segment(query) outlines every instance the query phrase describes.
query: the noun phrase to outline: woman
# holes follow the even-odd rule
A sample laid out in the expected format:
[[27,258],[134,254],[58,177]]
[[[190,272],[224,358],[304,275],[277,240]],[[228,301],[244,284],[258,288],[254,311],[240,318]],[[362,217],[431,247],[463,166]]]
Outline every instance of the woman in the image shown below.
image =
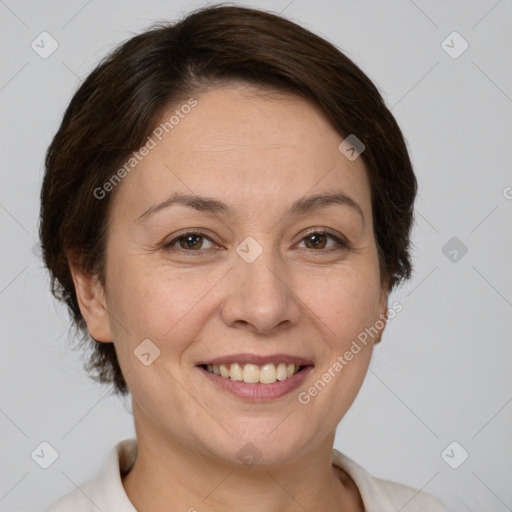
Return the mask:
[[95,348],[87,369],[122,395],[131,392],[136,436],[115,445],[99,474],[46,509],[50,512],[78,510],[128,511],[217,510],[444,511],[436,498],[401,484],[377,479],[352,460],[333,449],[336,426],[352,404],[365,378],[374,344],[380,341],[389,314],[388,293],[410,275],[409,240],[416,184],[403,136],[374,85],[359,68],[331,44],[289,21],[269,13],[241,7],[219,6],[198,10],[175,25],[162,24],[125,42],[93,71],[74,96],[48,152],[42,194],[40,236],[55,295],[65,301],[80,332]]

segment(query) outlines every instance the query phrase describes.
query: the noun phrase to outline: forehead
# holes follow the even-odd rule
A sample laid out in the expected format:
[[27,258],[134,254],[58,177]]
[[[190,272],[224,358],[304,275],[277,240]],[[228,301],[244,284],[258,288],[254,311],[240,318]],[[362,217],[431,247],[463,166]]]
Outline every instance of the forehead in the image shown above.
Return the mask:
[[154,145],[125,178],[116,194],[117,210],[134,218],[153,204],[163,200],[174,192],[218,197],[240,212],[256,208],[264,210],[275,209],[276,202],[287,203],[307,194],[340,190],[357,199],[363,209],[371,209],[369,186],[365,167],[361,157],[351,162],[340,153],[338,146],[344,137],[335,130],[322,112],[308,101],[294,95],[262,90],[246,85],[217,87],[194,97],[196,104],[191,108],[184,108],[188,100],[165,109],[156,127],[161,138],[151,134]]

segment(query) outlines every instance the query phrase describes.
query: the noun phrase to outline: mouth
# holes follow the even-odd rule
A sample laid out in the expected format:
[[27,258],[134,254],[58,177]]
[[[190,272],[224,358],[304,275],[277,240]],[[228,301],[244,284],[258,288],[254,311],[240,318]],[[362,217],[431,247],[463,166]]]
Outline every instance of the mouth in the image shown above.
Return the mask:
[[275,383],[277,381],[284,381],[292,377],[306,368],[306,365],[297,365],[293,363],[285,363],[281,362],[276,364],[272,363],[268,363],[261,365],[246,363],[238,364],[240,363],[204,364],[199,366],[209,373],[234,381],[241,382],[248,384],[254,384],[258,383],[267,385]]
[[309,373],[314,368],[314,364],[309,360],[287,355],[277,355],[266,357],[249,354],[240,354],[203,362],[196,366],[209,382],[234,395],[245,400],[258,402],[269,401],[284,396],[299,387],[304,381]]

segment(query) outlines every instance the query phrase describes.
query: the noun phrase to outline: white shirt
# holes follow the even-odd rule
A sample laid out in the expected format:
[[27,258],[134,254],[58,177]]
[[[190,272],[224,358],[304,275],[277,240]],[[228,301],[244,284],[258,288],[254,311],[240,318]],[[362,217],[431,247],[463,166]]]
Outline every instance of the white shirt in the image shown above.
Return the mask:
[[[106,512],[137,512],[127,495],[122,484],[121,476],[127,473],[133,465],[137,456],[137,438],[130,438],[119,442],[109,453],[106,460],[101,468],[93,477],[82,484],[50,505],[44,512]],[[333,464],[341,468],[348,473],[357,486],[363,501],[366,512],[447,512],[437,499],[431,495],[402,484],[376,478],[352,460],[333,448]]]

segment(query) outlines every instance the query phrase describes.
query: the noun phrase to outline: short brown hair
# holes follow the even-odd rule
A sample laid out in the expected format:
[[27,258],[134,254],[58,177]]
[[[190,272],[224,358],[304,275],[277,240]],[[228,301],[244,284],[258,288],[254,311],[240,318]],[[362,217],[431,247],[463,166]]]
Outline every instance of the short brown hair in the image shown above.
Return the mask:
[[88,343],[92,351],[86,363],[86,370],[99,382],[112,383],[116,392],[126,394],[128,389],[120,368],[113,343],[99,343],[91,338],[78,305],[68,259],[71,254],[77,255],[81,269],[98,277],[105,285],[105,249],[109,210],[115,190],[102,200],[96,198],[94,190],[102,186],[127,159],[144,144],[166,108],[212,86],[232,81],[249,83],[269,90],[278,90],[298,95],[313,103],[324,113],[341,136],[355,135],[366,146],[362,156],[370,182],[374,231],[382,277],[390,289],[411,275],[410,235],[417,184],[402,132],[375,86],[359,67],[333,45],[302,27],[278,15],[245,7],[218,5],[196,10],[175,24],[159,23],[125,42],[98,64],[75,93],[64,115],[62,122],[47,151],[41,195],[40,227],[39,231],[44,259],[50,273],[52,294],[67,305],[81,343]]

